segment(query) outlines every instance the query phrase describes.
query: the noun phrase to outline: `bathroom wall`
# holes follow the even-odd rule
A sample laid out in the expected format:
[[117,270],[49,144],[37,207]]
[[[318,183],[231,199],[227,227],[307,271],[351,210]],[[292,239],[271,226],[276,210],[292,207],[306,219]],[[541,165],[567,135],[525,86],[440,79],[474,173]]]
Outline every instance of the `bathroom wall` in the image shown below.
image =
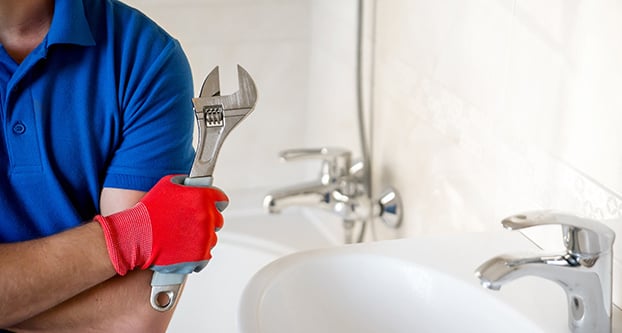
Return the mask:
[[[255,111],[229,135],[221,151],[215,172],[216,185],[233,192],[251,188],[263,191],[316,178],[320,169],[320,162],[311,160],[284,163],[279,160],[278,152],[293,148],[311,148],[325,146],[338,146],[358,148],[358,139],[354,113],[355,65],[353,60],[356,12],[352,11],[354,1],[300,0],[128,0],[124,2],[144,12],[179,40],[187,54],[192,68],[197,96],[204,79],[214,66],[219,66],[223,95],[237,91],[236,64],[240,64],[251,74],[257,85],[259,97]],[[257,206],[261,207],[261,200],[257,200]]]
[[236,64],[242,65],[255,80],[259,95],[256,108],[228,137],[222,148],[215,171],[215,184],[229,190],[244,188],[265,187],[297,181],[304,175],[304,168],[289,168],[279,163],[278,152],[286,148],[303,146],[307,129],[305,121],[307,110],[310,43],[309,23],[311,19],[308,1],[262,0],[127,0],[126,3],[141,10],[179,40],[188,56],[194,77],[195,90],[198,97],[204,78],[214,67],[219,65],[222,93],[229,94],[237,90]]
[[[374,179],[378,188],[386,184],[396,184],[406,202],[404,227],[395,236],[404,237],[423,234],[501,230],[500,220],[508,215],[536,209],[556,209],[598,219],[620,219],[622,202],[617,193],[622,192],[622,95],[618,91],[622,84],[622,2],[610,0],[573,1],[563,0],[475,0],[466,2],[457,0],[377,0],[373,128]],[[528,232],[544,248],[559,248],[561,236],[560,229],[547,227]],[[615,286],[620,286],[622,240],[615,247]],[[616,231],[622,231],[622,220],[606,220],[607,224]],[[622,289],[615,288],[614,297],[617,304],[622,304]]]
[[[614,0],[365,0],[365,109],[372,140],[374,194],[393,184],[403,195],[405,214],[404,226],[396,232],[376,225],[377,239],[441,233],[493,231],[501,230],[500,220],[509,215],[534,209],[555,209],[604,220],[616,231],[621,230],[622,204],[622,132],[622,95],[616,92],[622,85],[622,3]],[[236,90],[234,66],[241,63],[257,81],[260,97],[255,112],[231,134],[222,150],[216,170],[216,184],[226,189],[269,189],[315,178],[320,165],[317,161],[279,163],[278,151],[298,147],[340,146],[352,149],[355,156],[360,156],[356,116],[355,74],[356,0],[126,0],[156,20],[180,40],[188,54],[194,74],[197,94],[204,76],[219,64],[225,93]],[[560,247],[560,228],[543,227],[527,233],[546,249]],[[615,286],[621,286],[622,262],[615,258]],[[622,304],[622,292],[618,287],[613,291],[616,304]],[[622,240],[615,243],[615,256],[622,258]]]

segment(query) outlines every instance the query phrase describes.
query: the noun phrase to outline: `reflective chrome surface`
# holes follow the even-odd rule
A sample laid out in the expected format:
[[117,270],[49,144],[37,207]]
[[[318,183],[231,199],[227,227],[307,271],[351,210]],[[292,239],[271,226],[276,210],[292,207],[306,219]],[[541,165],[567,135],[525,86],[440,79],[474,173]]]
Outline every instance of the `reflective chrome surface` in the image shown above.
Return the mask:
[[202,86],[200,96],[192,100],[198,127],[198,141],[195,158],[188,178],[200,178],[212,175],[221,146],[230,132],[254,110],[257,99],[257,90],[253,79],[243,67],[238,64],[237,68],[239,89],[234,93],[229,95],[221,95],[219,72],[218,65],[208,74]]
[[[220,86],[219,69],[218,65],[210,72],[204,81],[199,97],[192,100],[198,127],[198,143],[194,161],[189,176],[183,180],[183,184],[189,186],[212,186],[215,165],[222,143],[231,131],[254,110],[257,97],[257,92],[254,81],[245,69],[237,65],[239,90],[231,95],[221,95]],[[151,283],[152,288],[150,298],[150,303],[153,309],[161,312],[171,310],[177,302],[179,292],[188,272],[199,272],[206,264],[183,263],[178,265],[161,267],[151,267],[154,272]],[[160,299],[166,300],[161,304]]]
[[[280,213],[283,209],[293,206],[305,206],[321,208],[336,214],[342,218],[346,232],[346,243],[362,240],[365,222],[373,218],[380,218],[390,227],[396,228],[401,225],[402,215],[401,199],[398,192],[392,188],[384,192],[379,199],[373,200],[365,188],[363,176],[363,170],[365,166],[361,163],[352,163],[351,151],[340,148],[324,148],[314,149],[293,149],[282,152],[280,156],[283,161],[318,159],[322,161],[320,174],[318,180],[294,185],[272,191],[264,199],[264,207],[271,213]],[[358,224],[362,225],[360,235],[355,239],[352,234],[352,229]]]
[[515,255],[503,255],[492,258],[478,267],[475,273],[483,286],[497,291],[506,283],[524,276],[538,276],[555,282],[561,286],[567,295],[568,313],[568,325],[572,332],[581,333],[610,333],[612,329],[611,321],[612,315],[612,255],[611,251],[615,236],[613,231],[600,222],[567,214],[546,211],[515,215],[507,218],[502,223],[507,229],[516,230],[540,225],[557,224],[562,226],[565,247],[566,251],[558,254],[534,255],[521,256]]

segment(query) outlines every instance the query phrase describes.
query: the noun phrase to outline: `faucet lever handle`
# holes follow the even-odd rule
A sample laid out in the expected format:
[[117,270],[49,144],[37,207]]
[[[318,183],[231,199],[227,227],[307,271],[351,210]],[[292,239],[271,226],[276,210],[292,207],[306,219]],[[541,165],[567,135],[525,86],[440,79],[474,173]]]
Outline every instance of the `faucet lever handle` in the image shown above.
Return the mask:
[[319,159],[324,161],[322,168],[322,178],[332,179],[348,175],[352,162],[351,151],[343,148],[333,148],[323,147],[321,148],[307,148],[291,149],[283,151],[279,154],[281,160],[286,161],[304,160],[313,159]]
[[506,218],[501,222],[506,229],[516,230],[543,225],[562,225],[564,245],[570,253],[578,255],[594,255],[611,251],[612,246],[615,238],[615,233],[609,227],[598,221],[565,213],[545,210],[546,211],[535,211],[514,215]]
[[283,160],[287,161],[309,159],[324,159],[345,158],[349,159],[352,153],[348,150],[343,148],[327,147],[323,147],[321,148],[305,148],[289,149],[281,152],[279,155]]

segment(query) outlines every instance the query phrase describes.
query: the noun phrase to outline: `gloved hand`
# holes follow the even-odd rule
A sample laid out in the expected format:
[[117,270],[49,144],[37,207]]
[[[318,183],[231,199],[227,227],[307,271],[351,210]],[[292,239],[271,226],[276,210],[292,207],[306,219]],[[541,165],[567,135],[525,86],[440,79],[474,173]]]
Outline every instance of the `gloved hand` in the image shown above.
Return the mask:
[[105,217],[98,215],[94,218],[103,228],[109,255],[117,274],[123,275],[135,268],[147,269],[153,266],[165,266],[204,261],[211,259],[211,250],[215,245],[217,240],[216,231],[223,226],[223,218],[220,212],[228,205],[228,197],[221,191],[213,187],[199,187],[182,185],[184,176],[169,176],[164,177],[132,208]]

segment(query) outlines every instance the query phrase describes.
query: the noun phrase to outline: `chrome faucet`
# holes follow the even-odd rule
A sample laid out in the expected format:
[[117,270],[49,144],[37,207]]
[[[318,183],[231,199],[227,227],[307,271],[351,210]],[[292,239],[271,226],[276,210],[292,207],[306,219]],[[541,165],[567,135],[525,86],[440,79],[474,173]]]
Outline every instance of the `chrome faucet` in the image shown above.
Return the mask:
[[[401,199],[395,190],[391,188],[383,193],[378,200],[372,200],[364,183],[364,167],[362,163],[353,163],[351,151],[341,148],[324,148],[314,149],[293,149],[280,152],[280,158],[284,161],[292,161],[314,159],[318,159],[322,161],[319,179],[271,191],[264,199],[264,206],[270,214],[279,213],[284,209],[293,206],[304,206],[321,208],[336,214],[342,218],[346,232],[346,244],[353,241],[351,233],[352,229],[357,222],[363,223],[372,217],[381,217],[385,224],[397,228],[401,224],[402,216]],[[357,241],[361,241],[364,230],[363,227]]]
[[353,218],[352,214],[357,210],[353,207],[349,212],[337,205],[348,201],[350,197],[358,199],[362,193],[362,184],[350,173],[351,161],[351,152],[337,148],[322,148],[318,149],[297,149],[287,150],[280,153],[281,160],[286,162],[291,161],[310,159],[321,159],[322,163],[319,180],[274,190],[264,198],[264,205],[270,213],[280,213],[284,208],[292,206],[316,206],[340,213],[346,218]]
[[538,211],[509,217],[501,221],[504,227],[511,230],[517,230],[534,226],[556,224],[561,225],[563,233],[563,242],[566,249],[563,253],[546,255],[523,256],[505,255],[494,257],[478,267],[475,273],[483,286],[497,291],[506,283],[523,276],[538,276],[556,282],[566,291],[569,312],[568,323],[571,332],[580,333],[611,333],[612,325],[612,247],[616,234],[609,228],[600,222],[567,214],[547,211]]

